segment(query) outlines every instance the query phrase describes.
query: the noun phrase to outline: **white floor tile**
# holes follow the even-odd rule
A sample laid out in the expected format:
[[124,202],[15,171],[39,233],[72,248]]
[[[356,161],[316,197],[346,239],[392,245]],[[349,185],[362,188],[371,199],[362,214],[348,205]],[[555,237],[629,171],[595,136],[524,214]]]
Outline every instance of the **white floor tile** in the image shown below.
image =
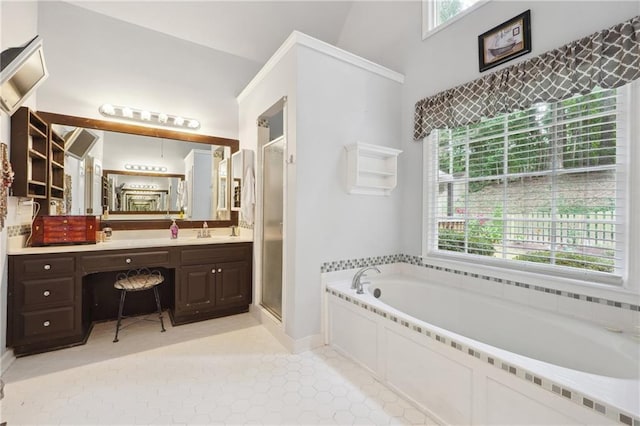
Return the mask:
[[434,424],[424,414],[376,380],[363,369],[326,346],[301,354],[290,354],[249,313],[176,327],[167,326],[167,333],[160,333],[158,324],[147,322],[136,323],[121,331],[118,344],[112,342],[115,325],[112,321],[95,325],[87,345],[17,359],[4,375],[5,397],[1,402],[0,419],[10,425],[173,425],[177,424],[192,425],[277,425],[345,425]]

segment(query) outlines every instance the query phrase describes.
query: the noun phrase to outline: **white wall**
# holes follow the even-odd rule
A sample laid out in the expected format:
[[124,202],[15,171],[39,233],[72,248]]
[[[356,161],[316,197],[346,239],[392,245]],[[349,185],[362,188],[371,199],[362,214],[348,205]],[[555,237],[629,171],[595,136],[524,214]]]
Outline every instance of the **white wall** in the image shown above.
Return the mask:
[[306,47],[300,47],[299,51],[298,72],[296,160],[296,238],[295,283],[297,290],[295,305],[297,320],[293,332],[295,338],[319,333],[320,303],[321,298],[319,270],[321,263],[334,260],[379,256],[400,252],[400,237],[397,231],[402,206],[401,191],[398,187],[388,196],[351,195],[347,193],[347,172],[345,147],[358,141],[387,147],[400,148],[400,131],[401,84]]
[[[500,66],[504,67],[530,58],[579,38],[626,20],[640,13],[640,1],[499,1],[495,0],[489,2],[453,24],[423,41],[421,37],[421,2],[387,2],[365,3],[355,2],[345,24],[338,46],[393,68],[405,74],[406,79],[402,89],[402,118],[401,125],[403,154],[400,158],[402,201],[401,229],[403,252],[415,255],[421,254],[422,204],[422,142],[413,142],[413,127],[414,105],[419,100],[460,84],[470,81],[500,68],[495,68],[482,74],[478,70],[477,35],[526,10],[531,9],[532,41],[532,53]],[[398,49],[378,48],[388,46],[389,40],[393,40]]]
[[105,103],[124,105],[195,118],[203,125],[196,133],[232,138],[238,137],[238,108],[235,97],[259,69],[259,64],[236,56],[207,48],[157,32],[130,24],[66,3],[54,1],[41,1],[39,5],[38,31],[43,38],[50,77],[38,91],[39,110],[93,118],[103,118],[98,112],[98,107]]
[[[320,330],[321,286],[319,273],[321,264],[326,261],[384,255],[398,251],[400,247],[399,235],[396,231],[401,209],[400,191],[394,191],[390,197],[349,195],[346,190],[346,159],[345,146],[358,141],[398,148],[400,144],[400,84],[307,47],[294,46],[278,64],[240,103],[240,141],[243,148],[258,149],[256,119],[283,96],[287,96],[287,158],[293,155],[294,163],[287,165],[287,204],[285,226],[286,277],[284,314],[286,334],[295,340],[318,334]],[[256,248],[256,268],[260,267],[260,251]],[[262,232],[257,225],[256,236]],[[261,183],[258,173],[258,188]]]
[[[0,51],[13,47],[21,46],[37,35],[37,4],[33,2],[10,2],[2,1],[0,5]],[[0,292],[0,356],[4,354],[6,350],[7,282],[7,231],[5,227],[0,234],[0,275],[1,279]],[[9,196],[8,205],[8,214],[5,222],[5,226],[19,225],[30,219],[30,207],[25,214],[24,208],[18,208],[18,198]],[[10,150],[10,117],[5,113],[0,111],[0,141],[9,145]],[[36,107],[36,96],[32,95],[25,102],[25,106]],[[5,368],[0,364],[0,372]]]

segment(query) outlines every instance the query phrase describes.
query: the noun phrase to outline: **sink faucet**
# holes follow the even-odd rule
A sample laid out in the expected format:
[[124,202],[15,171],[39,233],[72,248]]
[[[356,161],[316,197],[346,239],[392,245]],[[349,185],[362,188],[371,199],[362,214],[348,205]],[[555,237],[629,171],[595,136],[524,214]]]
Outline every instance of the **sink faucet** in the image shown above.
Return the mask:
[[374,266],[369,266],[371,267],[366,267],[359,270],[354,276],[352,282],[351,289],[356,289],[357,294],[364,294],[363,288],[363,284],[367,283],[369,282],[362,282],[361,279],[366,271],[373,269],[379,273],[382,272],[378,268]]

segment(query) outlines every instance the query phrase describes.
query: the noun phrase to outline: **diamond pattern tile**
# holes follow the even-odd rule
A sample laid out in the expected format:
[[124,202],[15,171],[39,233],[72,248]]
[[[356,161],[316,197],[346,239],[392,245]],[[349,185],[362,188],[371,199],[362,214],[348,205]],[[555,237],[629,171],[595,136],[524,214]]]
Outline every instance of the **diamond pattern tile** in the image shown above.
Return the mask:
[[155,323],[139,322],[125,329],[119,343],[113,345],[114,322],[96,324],[87,345],[17,359],[4,375],[6,397],[1,401],[0,420],[12,425],[28,424],[49,425],[198,424],[215,425],[345,425],[436,424],[422,412],[376,380],[364,369],[327,347],[299,354],[290,354],[249,313],[171,328],[160,334]]

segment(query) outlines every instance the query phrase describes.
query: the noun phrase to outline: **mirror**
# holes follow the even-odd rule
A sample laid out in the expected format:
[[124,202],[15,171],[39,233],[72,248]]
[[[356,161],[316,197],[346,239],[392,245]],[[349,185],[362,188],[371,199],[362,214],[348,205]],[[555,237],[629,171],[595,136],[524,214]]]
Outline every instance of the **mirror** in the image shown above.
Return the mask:
[[179,187],[184,184],[184,174],[145,174],[126,171],[112,170],[103,170],[104,194],[103,193],[104,203],[110,213],[128,214],[151,213],[180,214],[179,197]]
[[[39,112],[40,116],[65,140],[74,141],[72,146],[79,145],[65,156],[65,195],[62,211],[74,215],[102,215],[114,229],[150,229],[167,227],[171,219],[179,219],[182,227],[200,227],[205,220],[212,226],[229,226],[237,223],[237,213],[229,209],[231,193],[227,183],[231,154],[237,150],[238,144],[236,140],[126,124]],[[84,144],[75,140],[88,139]]]

